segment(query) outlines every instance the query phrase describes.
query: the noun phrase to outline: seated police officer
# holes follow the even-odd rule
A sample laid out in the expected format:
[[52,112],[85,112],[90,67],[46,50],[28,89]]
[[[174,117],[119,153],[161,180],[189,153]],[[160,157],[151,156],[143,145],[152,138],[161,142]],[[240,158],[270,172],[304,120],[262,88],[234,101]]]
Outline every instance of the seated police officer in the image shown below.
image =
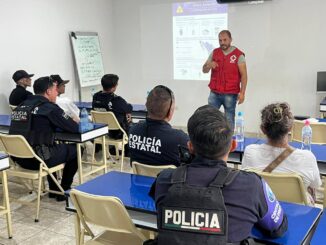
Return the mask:
[[131,127],[129,137],[129,146],[131,161],[136,161],[144,164],[155,165],[170,165],[170,164],[178,166],[180,165],[180,160],[178,150],[178,145],[185,148],[189,139],[188,135],[181,130],[173,129],[169,123],[173,116],[175,107],[175,101],[173,93],[167,86],[160,85],[153,88],[147,97],[146,106],[148,113],[147,117],[145,121],[141,121]]
[[236,142],[232,138],[233,132],[224,115],[217,109],[208,105],[198,108],[188,121],[188,129],[190,140],[188,144],[189,151],[196,156],[190,164],[182,166],[174,170],[170,169],[162,171],[156,181],[154,193],[158,214],[158,244],[203,244],[207,245],[214,244],[243,244],[247,239],[254,225],[267,235],[274,237],[280,236],[287,230],[287,218],[267,183],[254,173],[228,169],[226,165],[229,152],[236,147]]
[[28,97],[33,95],[32,93],[26,90],[26,88],[31,86],[31,77],[35,76],[33,75],[35,74],[29,74],[25,71],[23,70],[19,70],[14,73],[12,77],[16,84],[16,88],[12,91],[9,97],[9,104],[12,105],[16,106],[18,105],[28,98]]
[[56,104],[68,114],[75,122],[79,123],[80,119],[79,116],[80,112],[79,108],[73,103],[73,101],[69,98],[61,95],[65,94],[65,88],[67,83],[69,83],[69,80],[63,80],[60,75],[57,74],[49,76],[57,83],[58,96],[56,100]]
[[[129,129],[129,125],[131,121],[132,105],[127,103],[123,98],[119,96],[114,93],[117,89],[119,77],[114,74],[106,74],[101,78],[101,83],[103,90],[98,92],[94,94],[93,99],[92,106],[93,110],[100,111],[112,111],[117,119],[120,125],[126,132],[128,134]],[[110,130],[108,135],[112,138],[117,139],[122,139],[122,132],[119,130]]]
[[[55,132],[58,128],[62,130],[73,133],[77,133],[79,129],[78,124],[71,119],[59,106],[55,104],[56,98],[58,94],[56,84],[50,77],[41,77],[35,81],[33,86],[35,95],[27,99],[12,112],[12,119],[9,133],[23,135],[32,147],[37,155],[44,160],[48,167],[52,167],[65,162],[61,184],[62,188],[66,190],[70,189],[73,179],[78,167],[77,160],[76,146],[73,144],[56,144],[54,137]],[[26,159],[14,158],[15,161],[24,168],[34,170],[38,169],[39,165],[35,159]],[[53,181],[48,175],[49,189],[54,190],[59,190]],[[50,193],[48,197],[55,198],[59,201],[64,200],[64,196]]]

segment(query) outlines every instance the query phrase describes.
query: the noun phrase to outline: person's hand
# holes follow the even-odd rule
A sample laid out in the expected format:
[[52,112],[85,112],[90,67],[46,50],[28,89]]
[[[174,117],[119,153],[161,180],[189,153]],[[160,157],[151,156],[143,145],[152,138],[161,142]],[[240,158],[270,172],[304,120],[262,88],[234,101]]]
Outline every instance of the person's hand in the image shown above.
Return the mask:
[[216,69],[214,68],[218,67],[218,64],[214,61],[212,61],[209,63],[209,67],[212,69]]
[[244,102],[245,98],[245,94],[240,92],[238,95],[237,101],[238,99],[238,104],[242,104]]

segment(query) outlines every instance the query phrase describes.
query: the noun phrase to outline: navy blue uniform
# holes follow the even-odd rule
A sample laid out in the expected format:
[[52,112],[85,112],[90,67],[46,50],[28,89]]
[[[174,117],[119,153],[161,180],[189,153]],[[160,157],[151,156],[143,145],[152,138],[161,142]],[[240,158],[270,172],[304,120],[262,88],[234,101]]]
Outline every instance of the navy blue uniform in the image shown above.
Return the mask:
[[[129,123],[127,120],[126,114],[130,114],[132,111],[132,105],[127,103],[123,98],[113,93],[108,93],[102,91],[96,92],[93,97],[92,108],[97,111],[112,111],[117,119],[120,125],[126,132],[128,135],[129,127]],[[118,130],[112,130],[109,132],[109,136],[116,139],[122,138],[122,133]]]
[[9,97],[9,104],[12,105],[16,106],[20,104],[25,100],[34,94],[28,91],[23,87],[19,85],[16,86],[16,87],[11,93]]
[[[224,200],[228,215],[228,242],[240,242],[248,237],[254,225],[255,225],[268,235],[273,237],[282,235],[287,230],[287,219],[273,194],[266,183],[260,177],[253,173],[240,171],[231,183],[222,189]],[[196,186],[207,187],[214,179],[220,169],[227,168],[223,161],[205,159],[197,156],[188,167],[186,183]],[[161,172],[153,186],[155,192],[151,195],[155,199],[157,210],[160,206],[171,187],[171,179],[172,175],[175,170],[168,169]],[[277,215],[273,214],[274,210],[278,210]]]
[[147,118],[147,119],[138,123],[134,125],[130,128],[129,141],[129,146],[131,161],[135,161],[146,164],[155,165],[170,165],[170,164],[178,166],[180,165],[180,161],[178,149],[178,145],[185,147],[187,147],[187,143],[189,140],[189,136],[181,130],[173,129],[170,124],[163,120],[155,120]]
[[[35,95],[24,101],[21,105],[38,105],[32,110],[31,124],[31,128],[28,134],[27,140],[39,156],[44,160],[48,167],[52,167],[65,162],[61,185],[64,190],[70,189],[72,184],[74,175],[78,169],[76,144],[58,144],[54,142],[54,136],[55,132],[58,128],[66,132],[77,133],[79,132],[79,125],[75,122],[57,105],[51,102],[43,96]],[[15,159],[23,168],[35,170],[38,169],[39,165],[35,159],[17,159]],[[12,122],[10,129],[10,134],[17,134],[22,130],[13,123]],[[48,178],[50,190],[56,190],[57,188],[52,179]],[[23,135],[26,132],[22,132]]]

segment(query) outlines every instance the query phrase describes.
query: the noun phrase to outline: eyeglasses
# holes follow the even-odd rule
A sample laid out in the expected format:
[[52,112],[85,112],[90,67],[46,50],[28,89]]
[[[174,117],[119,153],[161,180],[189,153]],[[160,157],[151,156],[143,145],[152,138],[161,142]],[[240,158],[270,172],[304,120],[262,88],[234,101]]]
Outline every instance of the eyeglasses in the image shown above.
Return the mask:
[[163,85],[158,85],[152,90],[155,90],[157,88],[163,89],[168,92],[168,93],[170,97],[170,104],[169,108],[167,112],[167,116],[168,116],[172,106],[173,101],[173,97],[174,97],[173,93],[171,89]]

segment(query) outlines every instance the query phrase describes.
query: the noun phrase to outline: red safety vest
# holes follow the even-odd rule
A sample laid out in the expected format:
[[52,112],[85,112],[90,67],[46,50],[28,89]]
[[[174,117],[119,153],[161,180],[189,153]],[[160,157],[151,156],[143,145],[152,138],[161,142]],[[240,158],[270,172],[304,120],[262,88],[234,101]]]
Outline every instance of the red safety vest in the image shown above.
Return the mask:
[[224,55],[224,54],[220,47],[213,50],[212,61],[215,61],[218,65],[216,68],[211,70],[211,79],[209,85],[208,85],[211,90],[217,93],[228,94],[238,94],[240,91],[240,84],[241,78],[240,73],[238,67],[238,60],[241,55],[245,54],[237,48],[228,55]]

